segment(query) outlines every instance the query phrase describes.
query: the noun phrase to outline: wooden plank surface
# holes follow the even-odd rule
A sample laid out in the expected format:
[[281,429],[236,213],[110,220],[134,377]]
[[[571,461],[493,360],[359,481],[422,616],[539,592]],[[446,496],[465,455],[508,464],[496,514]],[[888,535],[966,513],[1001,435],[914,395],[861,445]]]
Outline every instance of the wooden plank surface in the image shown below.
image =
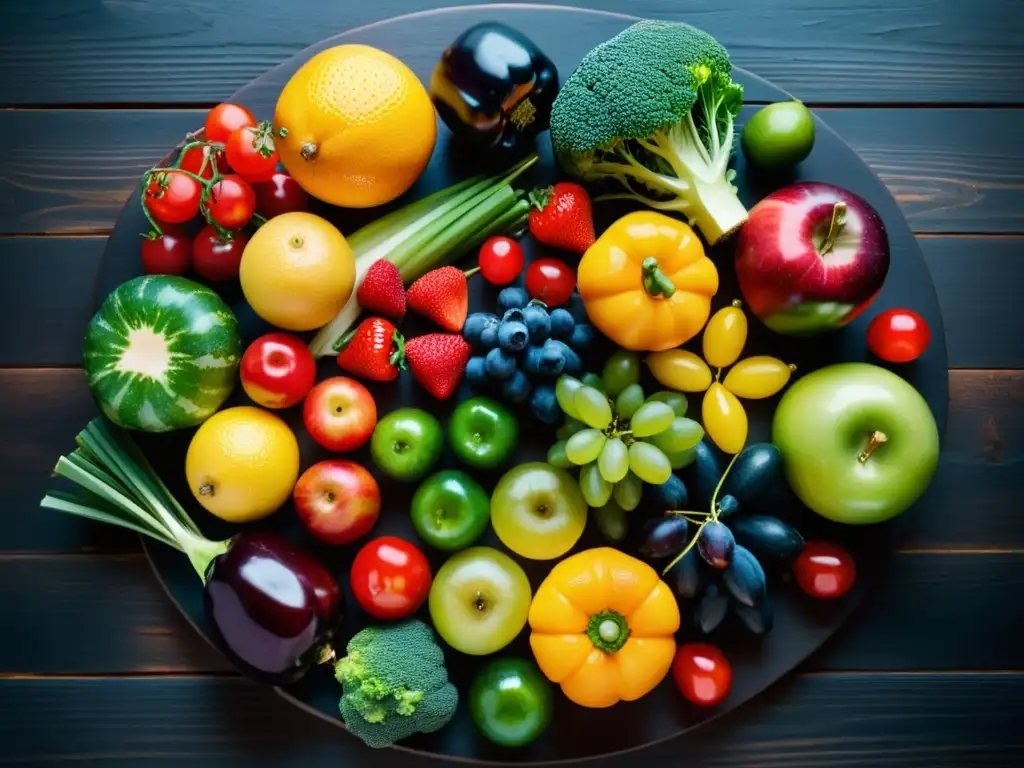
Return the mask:
[[[719,768],[921,768],[1000,768],[1019,765],[1024,758],[1024,744],[1018,730],[1024,714],[1023,676],[1018,674],[841,674],[796,676],[777,685],[758,702],[740,709],[681,742],[669,741],[632,756],[587,762],[596,768],[610,768],[638,758],[653,768],[680,766],[680,749],[685,750],[685,764]],[[0,762],[42,765],[128,766],[145,764],[149,768],[179,768],[184,765],[250,768],[255,764],[277,768],[335,768],[342,765],[430,768],[440,763],[403,752],[370,750],[337,728],[305,716],[264,689],[242,679],[130,679],[0,680]],[[54,738],[54,724],[60,724],[60,738]]]
[[[278,0],[248,0],[243,11],[231,4],[196,0],[83,3],[72,0],[49,0],[43,3],[11,2],[0,4],[0,69],[19,74],[0,80],[0,105],[83,103],[213,103],[311,43],[355,26],[439,5],[439,0],[385,0],[325,3],[320,0],[292,0],[284,13]],[[617,0],[588,0],[586,7],[690,22],[716,35],[730,50],[733,60],[810,102],[1021,103],[1024,99],[1024,21],[1017,0],[923,0],[838,6],[825,0],[775,0],[771,2],[723,3],[718,0],[648,0],[632,4]],[[485,0],[458,0],[457,5],[479,5]],[[534,6],[556,5],[562,0],[539,0]],[[417,26],[430,26],[430,16],[418,20]],[[544,24],[538,10],[535,23]]]
[[[922,109],[817,110],[819,115],[862,156],[890,188],[915,232],[1024,233],[1024,161],[1017,137],[1024,133],[1024,110],[1010,109],[968,110],[930,108]],[[0,209],[0,234],[108,232],[145,171],[170,151],[186,132],[200,127],[205,113],[200,110],[14,110],[0,111],[0,141],[6,149],[0,156],[0,198],[7,202]]]

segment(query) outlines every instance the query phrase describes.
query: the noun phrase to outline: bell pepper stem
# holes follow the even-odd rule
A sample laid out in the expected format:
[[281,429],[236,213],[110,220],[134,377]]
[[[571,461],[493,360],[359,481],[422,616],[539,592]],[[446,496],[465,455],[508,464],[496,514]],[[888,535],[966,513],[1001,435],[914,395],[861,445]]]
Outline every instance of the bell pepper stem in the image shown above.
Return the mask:
[[586,631],[587,636],[595,647],[607,653],[616,653],[625,643],[630,635],[630,631],[625,617],[615,611],[608,610],[600,612],[591,616]]
[[643,278],[643,285],[648,294],[654,297],[662,296],[669,299],[676,291],[675,285],[664,273],[660,268],[657,258],[649,257],[642,262]]

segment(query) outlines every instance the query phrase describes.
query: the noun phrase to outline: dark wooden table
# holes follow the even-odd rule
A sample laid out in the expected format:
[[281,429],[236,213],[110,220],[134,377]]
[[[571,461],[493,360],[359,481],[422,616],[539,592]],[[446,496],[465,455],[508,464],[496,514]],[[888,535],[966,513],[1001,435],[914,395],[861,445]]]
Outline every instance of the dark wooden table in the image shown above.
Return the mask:
[[[0,206],[0,481],[0,763],[178,766],[438,766],[439,762],[369,749],[236,675],[188,626],[158,588],[135,538],[38,510],[52,463],[95,411],[79,368],[81,334],[91,312],[91,289],[107,235],[141,172],[202,121],[203,111],[270,67],[322,37],[394,15],[437,7],[442,0],[249,0],[239,3],[206,0],[5,0],[0,6]],[[1024,462],[1024,30],[1024,4],[1017,0],[911,0],[849,4],[815,0],[589,0],[588,7],[687,21],[712,32],[730,48],[734,61],[802,98],[855,148],[888,185],[920,240],[943,309],[949,360],[950,407],[941,468],[915,518],[891,576],[832,642],[756,701],[687,739],[640,753],[646,764],[801,768],[807,766],[996,766],[1024,764]]]

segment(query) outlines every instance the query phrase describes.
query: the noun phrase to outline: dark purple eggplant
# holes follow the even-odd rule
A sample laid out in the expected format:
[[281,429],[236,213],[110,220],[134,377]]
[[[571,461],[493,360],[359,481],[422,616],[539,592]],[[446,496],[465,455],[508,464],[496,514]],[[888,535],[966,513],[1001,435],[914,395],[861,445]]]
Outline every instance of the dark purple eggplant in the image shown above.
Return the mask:
[[774,517],[763,515],[751,515],[730,520],[729,525],[737,542],[752,552],[763,564],[786,565],[790,563],[804,550],[804,539],[793,527]]
[[645,524],[644,529],[645,538],[639,549],[640,555],[650,558],[662,558],[674,555],[681,551],[688,542],[688,522],[681,516],[676,515],[668,517],[650,520]]
[[723,485],[722,493],[733,495],[742,503],[748,502],[760,496],[782,478],[782,458],[779,449],[771,443],[756,443],[748,446],[740,453]]
[[702,558],[711,566],[718,569],[725,569],[732,560],[735,546],[735,540],[731,531],[724,523],[717,521],[710,521],[703,525],[698,536],[697,547]]
[[676,594],[682,599],[691,599],[697,597],[700,593],[705,581],[704,574],[700,566],[698,553],[692,548],[669,571],[673,579],[673,583]]
[[723,583],[736,600],[749,607],[754,607],[766,595],[766,579],[764,571],[760,563],[754,555],[743,546],[736,544],[731,561],[722,573]]
[[694,620],[696,624],[704,634],[710,634],[718,627],[725,618],[728,612],[730,604],[729,596],[722,591],[715,583],[708,585],[694,612]]

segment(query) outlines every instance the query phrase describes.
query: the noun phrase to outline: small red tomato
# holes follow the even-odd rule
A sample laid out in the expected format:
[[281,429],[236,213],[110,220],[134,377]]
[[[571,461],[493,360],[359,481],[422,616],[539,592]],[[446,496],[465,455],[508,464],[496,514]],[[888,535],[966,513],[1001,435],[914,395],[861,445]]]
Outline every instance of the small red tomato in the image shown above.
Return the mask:
[[151,214],[159,221],[173,224],[186,223],[198,213],[202,190],[200,184],[190,176],[173,169],[156,172],[151,177],[145,193],[145,203]]
[[502,236],[496,236],[488,239],[481,246],[478,257],[479,268],[483,277],[489,282],[495,285],[505,285],[514,281],[522,271],[524,264],[524,257],[522,249],[518,242],[508,237]]
[[192,251],[195,271],[207,280],[216,281],[225,281],[238,279],[241,259],[249,237],[246,233],[239,231],[234,233],[230,239],[224,240],[212,225],[207,225],[197,235],[193,242]]
[[679,690],[688,701],[699,706],[715,706],[724,700],[731,690],[732,678],[731,666],[724,654],[716,646],[706,643],[687,643],[678,648],[672,666],[673,677]]
[[281,331],[261,336],[252,342],[243,354],[240,365],[240,378],[245,393],[257,404],[270,409],[288,408],[301,402],[314,385],[316,377],[316,362],[308,346],[301,339]]
[[244,127],[257,125],[257,121],[250,111],[243,106],[231,103],[221,103],[210,110],[205,121],[205,139],[212,142],[225,143],[232,132]]
[[223,174],[228,173],[229,169],[224,152],[220,151],[213,152],[209,146],[195,146],[186,151],[180,164],[180,168],[200,176],[202,178],[208,180],[213,178],[213,164],[210,159],[215,159],[218,173]]
[[552,258],[544,258],[533,262],[526,268],[525,285],[527,292],[531,298],[539,300],[550,306],[556,306],[568,303],[576,286],[576,275],[574,270],[563,261]]
[[213,185],[206,205],[210,220],[228,230],[237,230],[248,224],[255,210],[256,202],[255,193],[249,183],[237,175],[229,174]]
[[264,122],[255,127],[247,126],[231,133],[226,143],[226,157],[232,169],[250,183],[269,181],[275,173],[279,158],[269,123]]
[[309,195],[292,176],[283,172],[275,172],[268,181],[253,185],[257,200],[257,213],[269,219],[287,212],[302,211],[307,211],[309,207]]
[[380,619],[398,619],[411,615],[420,607],[428,595],[432,579],[429,564],[422,551],[408,541],[392,536],[383,536],[370,541],[362,547],[353,562],[350,574],[350,586],[359,605],[369,614]]
[[821,599],[831,599],[843,596],[851,589],[856,580],[856,566],[851,554],[838,544],[819,541],[809,541],[793,563],[794,576],[801,590],[810,596]]
[[894,363],[905,363],[917,359],[929,345],[931,338],[931,332],[924,318],[911,310],[898,308],[884,311],[871,320],[867,329],[867,344],[872,353],[883,360]]
[[185,275],[192,266],[192,242],[185,233],[175,228],[165,227],[163,234],[152,237],[144,237],[141,247],[141,258],[144,271],[148,274]]

